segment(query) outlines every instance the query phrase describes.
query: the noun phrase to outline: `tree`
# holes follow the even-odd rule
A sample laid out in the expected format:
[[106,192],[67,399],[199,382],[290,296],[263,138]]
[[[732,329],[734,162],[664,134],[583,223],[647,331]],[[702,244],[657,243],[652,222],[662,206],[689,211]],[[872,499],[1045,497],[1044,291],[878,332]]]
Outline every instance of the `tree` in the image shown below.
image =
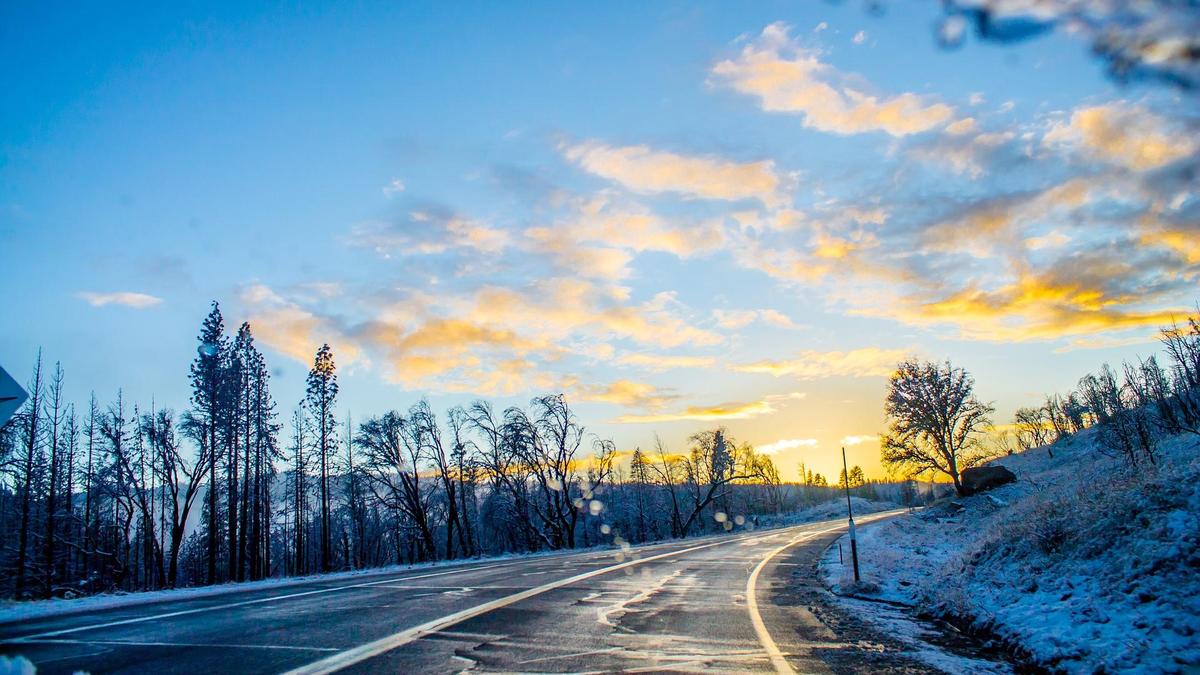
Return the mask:
[[423,560],[435,558],[436,550],[429,521],[429,491],[422,487],[419,466],[421,451],[421,430],[394,410],[380,416],[368,419],[360,425],[354,441],[364,452],[365,467],[373,491],[377,498],[389,508],[405,515],[418,531],[419,558]]
[[331,461],[337,448],[336,422],[334,410],[339,389],[332,350],[328,344],[324,344],[317,352],[307,379],[306,399],[314,434],[313,441],[320,469],[319,486],[321,503],[320,508],[320,541],[321,571],[327,572],[332,570],[331,524],[330,520],[331,498],[329,483],[329,473]]
[[685,468],[688,484],[691,491],[691,513],[683,520],[680,530],[680,536],[687,536],[703,511],[711,504],[728,496],[731,483],[751,477],[753,466],[743,461],[739,455],[748,455],[749,447],[738,448],[722,427],[715,430],[697,433],[690,437],[691,449]]
[[410,423],[416,425],[425,454],[432,462],[440,480],[446,507],[446,538],[445,549],[447,559],[454,559],[455,534],[457,533],[459,548],[463,555],[469,555],[465,532],[460,516],[461,508],[458,496],[459,484],[453,475],[454,471],[450,457],[446,451],[436,416],[426,400],[422,400],[409,411]]
[[66,404],[63,398],[63,390],[64,376],[61,364],[56,362],[54,371],[51,375],[47,415],[49,424],[48,434],[49,450],[49,472],[47,478],[45,522],[45,529],[43,543],[43,597],[48,598],[52,596],[56,566],[55,547],[58,537],[56,526],[59,505],[58,501],[61,474],[60,429],[64,426],[66,411]]
[[196,457],[190,468],[182,456],[170,410],[161,410],[143,422],[148,427],[150,446],[158,458],[159,477],[165,493],[164,499],[170,498],[170,536],[168,566],[166,576],[166,584],[173,589],[177,586],[180,550],[183,544],[189,515],[199,491],[201,478],[214,459],[211,447],[207,442],[207,431],[204,421],[185,412],[182,425],[185,436],[193,440],[197,448]]
[[847,487],[851,489],[860,488],[866,484],[865,474],[860,466],[855,465],[850,468],[848,477],[845,468],[839,471],[838,485],[843,488]]
[[974,393],[974,379],[963,369],[954,367],[948,362],[941,364],[908,360],[899,364],[895,373],[890,377],[884,410],[889,420],[889,430],[881,439],[882,462],[886,467],[907,471],[912,475],[939,473],[951,478],[958,494],[962,495],[961,470],[982,461],[979,438],[991,424],[989,416],[995,411],[991,406],[978,400]]
[[18,556],[16,564],[16,578],[15,589],[16,597],[22,597],[25,587],[29,535],[34,484],[34,470],[41,447],[42,427],[40,417],[43,385],[42,376],[42,355],[39,349],[34,374],[29,386],[29,395],[24,413],[21,418],[25,429],[24,456],[20,459],[23,466],[21,473],[21,510],[18,540]]
[[[1023,450],[1027,450],[1048,445],[1050,432],[1043,414],[1050,406],[1044,408],[1022,407],[1016,410],[1014,418],[1018,443]],[[1053,456],[1048,447],[1048,452]]]
[[[203,323],[198,339],[197,355],[191,365],[190,374],[192,389],[192,401],[197,422],[202,427],[208,452],[215,454],[218,443],[217,435],[224,415],[225,394],[224,381],[225,375],[224,362],[228,349],[228,339],[224,331],[223,319],[218,302],[214,301]],[[208,465],[206,524],[207,554],[207,583],[216,583],[216,570],[218,551],[218,507],[217,496],[216,463],[215,458]]]

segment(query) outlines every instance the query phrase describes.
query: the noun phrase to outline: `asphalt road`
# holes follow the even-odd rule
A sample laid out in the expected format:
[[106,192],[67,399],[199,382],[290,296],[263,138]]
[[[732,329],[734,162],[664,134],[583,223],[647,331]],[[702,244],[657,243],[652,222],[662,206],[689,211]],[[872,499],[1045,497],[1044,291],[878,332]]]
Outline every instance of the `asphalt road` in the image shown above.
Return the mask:
[[[844,520],[768,531],[688,540],[619,550],[488,561],[250,590],[0,625],[0,653],[24,655],[44,673],[96,672],[428,673],[470,671],[535,672],[926,672],[884,636],[876,636],[826,602],[815,578],[815,564],[828,544],[844,531]],[[860,524],[888,514],[861,517]]]

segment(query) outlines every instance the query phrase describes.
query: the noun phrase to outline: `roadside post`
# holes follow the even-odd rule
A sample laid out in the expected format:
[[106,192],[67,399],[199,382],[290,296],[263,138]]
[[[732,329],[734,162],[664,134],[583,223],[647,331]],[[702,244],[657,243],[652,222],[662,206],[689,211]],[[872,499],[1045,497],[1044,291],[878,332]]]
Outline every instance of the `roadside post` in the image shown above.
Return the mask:
[[854,575],[854,579],[857,584],[860,580],[860,575],[857,548],[855,525],[853,518],[849,487],[849,477],[845,450],[842,446],[843,461],[844,469],[843,473],[845,490],[847,503],[849,527],[849,534]]

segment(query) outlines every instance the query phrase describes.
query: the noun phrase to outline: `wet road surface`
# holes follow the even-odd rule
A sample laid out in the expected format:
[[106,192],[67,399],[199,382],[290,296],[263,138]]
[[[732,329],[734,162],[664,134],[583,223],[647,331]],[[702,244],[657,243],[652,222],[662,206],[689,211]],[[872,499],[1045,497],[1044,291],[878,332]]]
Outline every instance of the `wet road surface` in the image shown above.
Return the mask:
[[[817,580],[815,566],[823,550],[845,529],[845,521],[831,521],[775,530],[687,540],[616,550],[487,561],[273,587],[0,625],[0,654],[22,654],[46,673],[95,672],[411,673],[477,671],[526,672],[929,672],[897,645],[838,612]],[[879,514],[858,519],[862,523],[894,514]]]

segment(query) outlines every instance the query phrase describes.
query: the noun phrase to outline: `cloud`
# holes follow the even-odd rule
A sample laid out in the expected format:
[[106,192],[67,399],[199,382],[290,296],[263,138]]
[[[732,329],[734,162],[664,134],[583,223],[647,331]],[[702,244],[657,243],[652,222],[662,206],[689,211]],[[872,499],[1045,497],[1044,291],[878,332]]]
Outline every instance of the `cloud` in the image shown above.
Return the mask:
[[652,149],[644,145],[619,147],[611,146],[595,141],[563,145],[561,150],[565,158],[588,172],[618,183],[635,192],[650,194],[673,192],[696,198],[732,201],[755,198],[766,204],[777,204],[781,198],[778,193],[781,181],[775,172],[774,163],[770,160],[747,163],[738,163],[714,157],[684,155]]
[[[938,251],[967,253],[978,258],[988,259],[994,257],[996,246],[1010,246],[1018,239],[1017,234],[1034,224],[1041,222],[1061,222],[1092,201],[1099,199],[1109,191],[1103,184],[1079,178],[1073,178],[1040,190],[996,195],[968,202],[946,217],[921,228],[921,237],[924,245]],[[1032,243],[1053,244],[1053,238]]]
[[737,58],[720,61],[712,69],[713,81],[745,94],[757,97],[764,111],[803,114],[805,126],[831,133],[850,134],[879,131],[898,137],[921,132],[943,125],[953,118],[953,109],[945,104],[927,101],[913,92],[892,96],[870,95],[848,77],[820,60],[818,51],[803,47],[789,35],[789,27],[779,22],[766,27],[758,38],[747,44]]
[[768,396],[760,400],[751,402],[733,402],[714,405],[689,406],[677,412],[625,415],[615,419],[616,423],[654,423],[684,421],[711,421],[747,419],[772,414],[777,411],[778,403],[784,400],[804,398],[805,394],[800,392],[788,394]]
[[[549,278],[518,287],[487,286],[465,291],[403,289],[357,293],[351,291],[329,299],[299,288],[285,296],[262,284],[245,288],[241,297],[259,338],[268,346],[306,364],[317,346],[328,339],[339,355],[339,364],[370,359],[386,380],[412,388],[483,394],[510,394],[540,390],[570,391],[589,399],[657,408],[676,396],[627,380],[602,386],[585,383],[578,371],[569,376],[561,374],[561,360],[571,357],[612,361],[618,344],[627,350],[630,343],[657,349],[720,343],[721,335],[696,327],[679,315],[686,309],[667,292],[640,303],[629,302],[624,292],[579,279]],[[347,315],[359,317],[354,322],[342,318]],[[326,308],[337,306],[337,315]]]
[[1024,242],[1029,249],[1034,251],[1046,249],[1059,248],[1063,247],[1071,242],[1071,237],[1057,230],[1053,230],[1044,235],[1026,238]]
[[895,365],[911,355],[910,350],[867,347],[844,352],[840,351],[823,352],[808,350],[800,352],[795,359],[779,360],[765,360],[747,364],[730,366],[735,371],[753,373],[766,373],[775,376],[789,375],[804,379],[814,379],[830,377],[889,377],[895,370]]
[[1010,130],[990,132],[982,132],[977,129],[973,118],[965,118],[946,127],[945,133],[923,142],[916,143],[908,147],[905,152],[910,156],[927,164],[945,168],[973,179],[977,179],[989,173],[990,168],[994,174],[998,164],[1001,169],[1027,158],[1016,133]]
[[524,235],[531,250],[550,257],[558,268],[569,273],[602,280],[619,281],[632,275],[631,264],[637,254],[648,251],[661,251],[683,258],[709,253],[720,249],[725,240],[724,227],[720,220],[712,219],[696,222],[680,222],[664,219],[641,205],[621,198],[611,191],[603,191],[590,197],[567,200],[563,214],[551,225],[526,228]]
[[1077,148],[1091,156],[1125,168],[1141,171],[1157,168],[1191,155],[1198,151],[1197,143],[1187,131],[1142,107],[1122,102],[1114,102],[1102,105],[1079,108],[1073,111],[1069,120],[1055,123],[1042,139],[1050,147]]
[[160,304],[164,301],[158,297],[144,293],[127,291],[123,292],[100,293],[94,292],[80,292],[76,295],[94,307],[100,307],[112,304],[138,309],[146,309]]
[[566,228],[546,227],[526,228],[524,234],[531,241],[535,251],[549,255],[559,269],[570,273],[589,278],[616,281],[623,279],[631,274],[629,265],[634,257],[624,249],[583,244]]
[[1044,340],[1138,328],[1159,327],[1187,311],[1183,307],[1164,308],[1154,307],[1157,297],[1172,291],[1173,286],[1160,286],[1151,268],[1140,259],[1145,255],[1137,252],[1101,251],[1083,255],[1075,254],[1067,261],[1043,269],[1019,268],[1015,279],[989,290],[972,281],[960,289],[943,295],[919,293],[886,301],[886,306],[858,312],[869,315],[884,315],[915,325],[951,324],[958,327],[960,338],[996,341]]
[[1163,248],[1170,251],[1190,266],[1200,265],[1200,227],[1172,226],[1151,221],[1144,224],[1144,229],[1140,232],[1138,240],[1141,245]]
[[556,229],[568,232],[576,240],[622,248],[633,252],[658,251],[666,252],[682,258],[719,250],[726,241],[723,224],[718,220],[684,221],[668,220],[652,212],[640,204],[624,200],[611,191],[603,191],[586,199],[572,201],[570,212],[557,223]]
[[860,30],[853,36],[852,40],[853,44],[859,45],[864,43],[867,38],[867,34],[865,30]]
[[1154,334],[1121,338],[1102,335],[1093,337],[1083,337],[1072,339],[1067,345],[1054,349],[1055,353],[1064,353],[1081,349],[1109,349],[1141,344],[1145,344],[1158,342],[1159,336],[1157,330]]
[[850,435],[840,439],[839,444],[843,446],[851,446],[878,441],[879,437],[875,435]]
[[411,210],[398,219],[388,220],[368,221],[353,228],[347,238],[348,243],[354,246],[369,248],[384,257],[438,254],[457,249],[463,249],[492,254],[499,253],[510,244],[510,236],[508,232],[462,216],[440,207]]
[[640,367],[654,371],[660,371],[683,368],[708,368],[713,366],[715,362],[714,357],[635,353],[623,355],[616,359],[618,364]]
[[383,194],[389,197],[402,192],[406,189],[405,183],[400,179],[396,178],[391,180],[382,190]]
[[239,298],[247,314],[247,319],[256,338],[273,349],[306,365],[311,364],[317,349],[326,342],[333,348],[338,366],[347,366],[362,359],[362,349],[358,342],[346,334],[335,319],[312,312],[282,297],[267,285],[253,284],[243,289]]
[[815,447],[819,444],[816,439],[809,438],[805,439],[784,439],[760,446],[755,449],[760,453],[767,455],[775,455],[783,451],[803,447]]
[[650,384],[621,379],[605,385],[590,385],[575,383],[568,388],[584,400],[610,403],[631,408],[643,408],[658,409],[678,397],[678,395],[664,391]]
[[796,324],[787,316],[777,310],[770,309],[729,310],[715,309],[712,313],[719,327],[732,330],[739,329],[757,321],[784,328],[795,328]]

